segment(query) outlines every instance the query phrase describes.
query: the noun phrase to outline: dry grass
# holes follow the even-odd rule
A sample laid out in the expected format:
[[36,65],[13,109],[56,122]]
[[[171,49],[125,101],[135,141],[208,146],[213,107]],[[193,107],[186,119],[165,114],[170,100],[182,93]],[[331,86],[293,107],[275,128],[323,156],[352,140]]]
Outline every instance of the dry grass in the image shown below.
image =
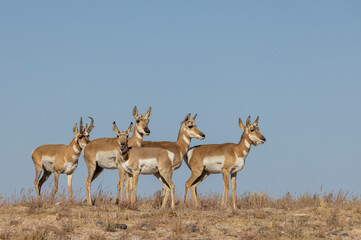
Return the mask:
[[112,194],[98,189],[94,198],[95,206],[87,206],[79,193],[75,195],[73,202],[68,202],[66,191],[60,191],[54,202],[51,202],[50,191],[45,190],[43,200],[39,202],[34,196],[33,191],[21,191],[17,196],[5,197],[0,194],[0,239],[134,239],[279,239],[361,239],[361,198],[343,192],[324,194],[312,194],[308,193],[295,196],[289,194],[277,199],[272,198],[264,193],[245,193],[236,200],[239,209],[235,210],[223,208],[220,204],[220,196],[216,194],[211,194],[200,196],[202,206],[198,208],[193,207],[191,202],[184,204],[178,196],[175,209],[160,209],[162,199],[159,191],[149,198],[141,198],[137,204],[132,206],[128,203],[123,203],[116,205]]

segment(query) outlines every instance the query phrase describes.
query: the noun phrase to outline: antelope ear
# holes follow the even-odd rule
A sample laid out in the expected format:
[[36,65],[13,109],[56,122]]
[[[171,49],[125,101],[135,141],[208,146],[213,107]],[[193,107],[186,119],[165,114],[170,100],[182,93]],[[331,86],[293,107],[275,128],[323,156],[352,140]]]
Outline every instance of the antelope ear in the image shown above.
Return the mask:
[[250,125],[251,119],[249,115],[246,121],[246,127],[248,127]]
[[147,118],[149,118],[151,114],[151,110],[152,110],[150,106],[149,109],[147,112],[144,116]]
[[132,121],[127,131],[128,136],[133,130],[133,123]]
[[244,131],[245,131],[245,127],[246,128],[241,119],[240,117],[239,119],[239,127]]
[[76,122],[73,128],[73,132],[76,136],[77,135],[79,134],[77,126],[77,124]]
[[189,120],[191,113],[190,113],[185,117],[184,122],[185,122]]
[[135,119],[138,115],[138,111],[136,105],[133,110],[133,116]]
[[257,115],[257,117],[253,124],[252,125],[258,126],[259,115],[258,117]]
[[196,113],[190,121],[195,121],[196,117],[197,117],[197,113]]
[[113,123],[113,132],[118,136],[119,135],[119,131],[116,125],[115,120]]

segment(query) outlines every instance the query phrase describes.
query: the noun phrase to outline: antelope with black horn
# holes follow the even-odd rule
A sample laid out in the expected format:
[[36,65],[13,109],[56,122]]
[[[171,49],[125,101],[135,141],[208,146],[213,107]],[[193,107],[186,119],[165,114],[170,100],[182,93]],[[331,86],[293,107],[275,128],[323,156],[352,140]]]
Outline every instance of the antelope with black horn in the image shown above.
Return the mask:
[[[89,117],[91,120],[90,126],[83,127],[82,118],[80,119],[79,130],[76,123],[73,128],[74,137],[69,145],[60,144],[54,145],[43,145],[35,149],[32,153],[32,157],[36,172],[35,180],[34,182],[37,195],[39,200],[40,200],[41,187],[51,174],[54,173],[54,186],[52,198],[54,199],[54,197],[58,189],[58,180],[60,174],[67,174],[67,181],[69,193],[69,199],[72,200],[72,177],[75,170],[78,165],[78,160],[82,150],[83,150],[90,141],[88,136],[94,127],[94,122],[93,118]],[[43,174],[40,180],[39,180],[42,170]]]

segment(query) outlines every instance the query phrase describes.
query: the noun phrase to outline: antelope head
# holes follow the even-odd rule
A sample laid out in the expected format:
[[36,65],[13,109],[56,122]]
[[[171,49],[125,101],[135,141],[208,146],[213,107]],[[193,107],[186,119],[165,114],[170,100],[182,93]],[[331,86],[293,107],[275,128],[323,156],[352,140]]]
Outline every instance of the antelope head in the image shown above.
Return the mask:
[[243,130],[244,134],[248,135],[249,139],[250,139],[252,144],[255,146],[262,144],[266,141],[266,139],[259,131],[258,123],[259,117],[251,124],[251,121],[250,116],[247,118],[246,125],[244,125],[240,117],[239,120],[239,125],[242,130]]
[[139,115],[138,112],[136,105],[133,110],[133,115],[136,122],[135,127],[138,132],[144,135],[148,136],[150,133],[150,131],[148,127],[149,119],[149,118],[151,114],[151,106],[144,116],[143,115]]
[[113,122],[113,131],[117,136],[117,141],[121,151],[122,152],[126,151],[128,146],[128,138],[129,134],[133,131],[133,123],[131,122],[130,126],[129,126],[127,131],[119,131],[117,127],[115,122]]
[[91,132],[94,127],[94,122],[93,118],[89,117],[91,119],[91,123],[89,127],[87,123],[85,127],[83,127],[82,117],[81,119],[80,117],[79,131],[76,123],[75,126],[74,124],[73,130],[76,140],[76,141],[82,149],[90,142],[89,137],[90,132]]
[[182,129],[186,136],[190,138],[196,138],[202,140],[205,138],[205,134],[200,131],[197,127],[195,123],[195,119],[197,115],[196,113],[190,120],[190,118],[191,114],[189,113],[185,118],[183,122],[182,123]]

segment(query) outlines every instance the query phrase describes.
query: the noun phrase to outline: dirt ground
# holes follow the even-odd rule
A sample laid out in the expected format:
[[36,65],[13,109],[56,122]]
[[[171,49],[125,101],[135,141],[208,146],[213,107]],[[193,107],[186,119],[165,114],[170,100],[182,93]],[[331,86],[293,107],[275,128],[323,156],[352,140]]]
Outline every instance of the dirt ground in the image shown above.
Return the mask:
[[83,199],[76,199],[72,202],[67,201],[65,192],[52,202],[47,198],[40,202],[31,194],[23,194],[16,199],[0,197],[0,239],[155,239],[361,239],[361,202],[358,197],[351,197],[346,193],[340,192],[336,194],[304,194],[297,196],[286,195],[278,199],[273,199],[263,193],[245,193],[237,199],[238,210],[227,208],[221,206],[220,196],[213,194],[201,197],[201,207],[196,208],[192,206],[192,201],[186,204],[179,198],[176,203],[175,209],[160,209],[161,199],[159,191],[153,197],[140,199],[137,204],[122,203],[116,206],[114,199],[104,194],[99,193],[96,197],[94,206],[87,206]]

